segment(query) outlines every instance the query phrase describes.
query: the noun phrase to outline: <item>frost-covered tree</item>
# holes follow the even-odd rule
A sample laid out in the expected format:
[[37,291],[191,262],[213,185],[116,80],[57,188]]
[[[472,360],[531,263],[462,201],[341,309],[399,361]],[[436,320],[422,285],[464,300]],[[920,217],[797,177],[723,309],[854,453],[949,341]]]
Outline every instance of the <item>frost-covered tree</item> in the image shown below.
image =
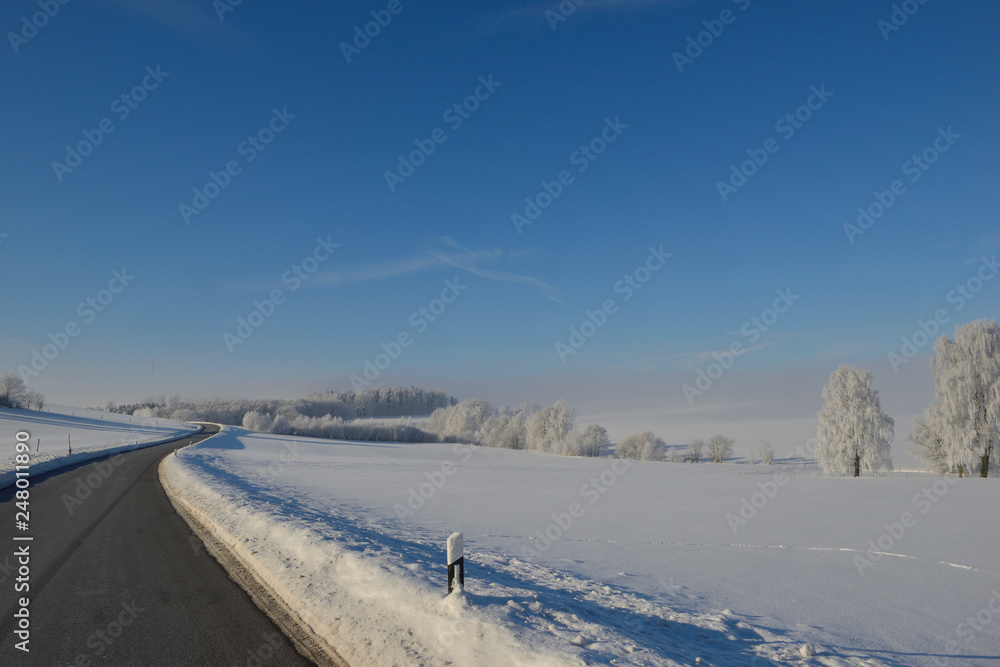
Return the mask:
[[487,418],[480,430],[480,442],[482,446],[521,450],[526,448],[527,433],[525,412],[519,411],[512,411],[503,406],[498,413]]
[[773,447],[769,441],[762,439],[759,448],[760,459],[763,464],[772,465],[774,462],[774,451]]
[[529,449],[545,452],[553,452],[560,448],[560,443],[566,440],[573,430],[575,422],[575,412],[565,401],[561,400],[553,405],[542,409],[535,414],[528,420],[527,429],[527,445]]
[[697,438],[692,441],[688,448],[687,459],[692,462],[697,463],[701,462],[702,454],[705,444],[704,440],[700,438]]
[[271,415],[253,410],[244,414],[242,421],[242,427],[248,430],[265,433],[269,431],[273,420]]
[[734,452],[734,444],[735,440],[727,437],[721,434],[715,434],[707,442],[706,449],[708,458],[711,462],[720,463],[733,456]]
[[[994,320],[976,320],[956,328],[954,342],[944,334],[935,343],[935,354],[931,363],[934,376],[936,397],[924,420],[924,427],[941,438],[945,464],[948,468],[958,470],[960,475],[978,469],[980,477],[988,477],[990,470],[998,468],[995,453],[1000,440],[1000,328]],[[928,433],[918,433],[918,438],[927,445]]]
[[891,443],[893,439],[894,421],[881,410],[878,391],[872,388],[873,377],[870,372],[848,365],[843,365],[831,374],[822,394],[826,402],[818,414],[817,445],[816,454],[825,474],[850,474],[857,478],[863,472],[879,474],[891,469]]
[[0,406],[5,407],[20,409],[25,407],[28,399],[28,389],[26,384],[22,378],[13,373],[9,373],[0,378]]
[[467,399],[453,406],[438,409],[433,412],[428,423],[428,428],[445,438],[455,439],[467,443],[480,444],[480,430],[489,418],[495,414],[495,410],[487,401],[480,399]]
[[662,461],[665,447],[664,441],[651,432],[646,432],[630,435],[620,442],[615,448],[614,455],[618,458],[651,461]]
[[607,431],[604,427],[597,424],[589,424],[583,431],[580,438],[580,456],[599,456],[603,453],[604,449],[610,442],[609,436]]

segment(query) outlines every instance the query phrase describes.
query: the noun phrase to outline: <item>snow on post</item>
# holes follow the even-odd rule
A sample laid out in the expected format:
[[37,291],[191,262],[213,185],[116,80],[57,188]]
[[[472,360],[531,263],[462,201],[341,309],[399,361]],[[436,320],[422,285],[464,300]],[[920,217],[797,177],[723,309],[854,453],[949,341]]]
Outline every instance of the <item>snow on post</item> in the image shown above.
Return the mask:
[[447,541],[448,586],[448,593],[451,594],[455,587],[456,574],[459,588],[464,588],[464,540],[463,533],[459,532],[454,532],[449,537]]

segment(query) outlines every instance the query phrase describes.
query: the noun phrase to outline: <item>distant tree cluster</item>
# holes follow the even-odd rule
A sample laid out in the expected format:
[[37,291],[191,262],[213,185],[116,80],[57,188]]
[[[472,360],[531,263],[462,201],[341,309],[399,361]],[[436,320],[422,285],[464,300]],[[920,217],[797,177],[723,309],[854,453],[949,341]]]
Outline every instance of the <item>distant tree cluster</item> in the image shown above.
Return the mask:
[[44,407],[45,399],[41,393],[29,388],[21,377],[12,372],[0,378],[0,407],[4,407],[16,409],[31,409],[40,410]]
[[243,428],[257,432],[334,439],[361,441],[406,442],[430,442],[436,440],[435,436],[411,424],[407,418],[388,423],[377,423],[366,421],[345,421],[339,417],[324,416],[320,417],[311,417],[299,414],[289,417],[284,414],[273,414],[251,410],[244,415],[241,424]]
[[463,442],[482,446],[535,451],[568,456],[601,456],[609,443],[607,431],[599,425],[589,425],[582,431],[575,429],[575,411],[562,400],[546,408],[533,404],[523,403],[517,408],[503,406],[498,410],[485,400],[469,399],[448,407],[435,410],[425,428],[437,434],[442,440]]
[[432,440],[433,436],[406,420],[389,423],[357,423],[356,419],[425,415],[440,407],[455,404],[455,399],[440,391],[429,391],[410,386],[396,388],[341,392],[329,392],[298,399],[255,399],[187,401],[176,395],[149,399],[130,405],[108,404],[105,409],[112,412],[185,421],[205,421],[240,426],[259,432],[340,439],[378,441],[421,442]]
[[420,416],[430,415],[435,409],[456,404],[456,399],[441,391],[431,391],[411,386],[346,392],[331,391],[298,399],[256,399],[185,401],[175,394],[168,397],[156,397],[128,405],[107,404],[105,410],[126,414],[136,414],[140,410],[144,410],[153,416],[191,421],[204,420],[233,425],[241,424],[244,415],[251,410],[274,415],[282,414],[290,420],[296,414],[311,417],[338,417],[346,421],[361,418]]
[[416,416],[428,416],[437,409],[455,405],[457,400],[443,391],[427,390],[411,386],[355,391],[332,391],[313,397],[320,401],[339,401],[350,407],[357,418]]

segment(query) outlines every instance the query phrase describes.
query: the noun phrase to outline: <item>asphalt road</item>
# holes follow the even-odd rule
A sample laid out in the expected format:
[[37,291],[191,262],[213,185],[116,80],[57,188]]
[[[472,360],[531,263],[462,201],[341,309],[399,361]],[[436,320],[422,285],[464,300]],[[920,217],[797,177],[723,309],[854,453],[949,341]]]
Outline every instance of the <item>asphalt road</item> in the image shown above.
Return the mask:
[[[57,471],[31,479],[29,531],[16,529],[14,486],[0,491],[0,665],[88,666],[93,665],[250,667],[311,665],[203,547],[170,504],[157,479],[157,463],[177,448],[206,438],[218,429],[209,426],[203,434]],[[29,597],[29,653],[16,649],[19,598]],[[26,545],[30,548],[28,592],[17,592],[19,559],[14,553]],[[14,541],[13,536],[33,536],[33,541]]]

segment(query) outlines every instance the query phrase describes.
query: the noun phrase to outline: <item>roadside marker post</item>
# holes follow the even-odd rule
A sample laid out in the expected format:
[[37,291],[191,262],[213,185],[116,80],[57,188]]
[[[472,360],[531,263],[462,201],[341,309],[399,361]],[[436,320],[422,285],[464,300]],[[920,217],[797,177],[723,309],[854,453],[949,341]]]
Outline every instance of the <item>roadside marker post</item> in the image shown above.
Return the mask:
[[457,578],[457,585],[460,589],[464,589],[464,540],[463,533],[459,532],[454,532],[448,537],[447,544],[448,582],[448,593],[451,594],[456,586],[456,576]]

